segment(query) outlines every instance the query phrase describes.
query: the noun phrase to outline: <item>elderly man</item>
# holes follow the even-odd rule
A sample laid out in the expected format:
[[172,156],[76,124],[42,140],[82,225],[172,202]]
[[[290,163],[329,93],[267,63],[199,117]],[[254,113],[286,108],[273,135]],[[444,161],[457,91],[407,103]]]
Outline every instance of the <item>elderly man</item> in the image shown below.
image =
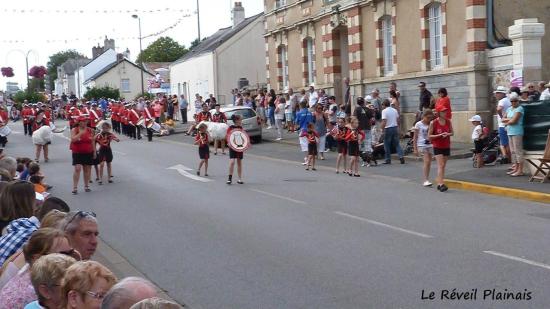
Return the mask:
[[10,175],[12,179],[15,179],[16,178],[17,162],[15,158],[11,157],[5,157],[1,159],[0,160],[0,169],[4,169],[9,172]]
[[98,243],[97,239],[99,234],[98,230],[98,226],[95,213],[82,211],[74,211],[67,214],[62,225],[72,247],[78,251],[81,254],[82,260],[89,260],[96,251]]
[[152,283],[145,279],[137,277],[128,277],[123,279],[112,287],[105,296],[102,302],[101,309],[128,309],[133,305],[141,301],[142,300],[158,296],[155,288]]

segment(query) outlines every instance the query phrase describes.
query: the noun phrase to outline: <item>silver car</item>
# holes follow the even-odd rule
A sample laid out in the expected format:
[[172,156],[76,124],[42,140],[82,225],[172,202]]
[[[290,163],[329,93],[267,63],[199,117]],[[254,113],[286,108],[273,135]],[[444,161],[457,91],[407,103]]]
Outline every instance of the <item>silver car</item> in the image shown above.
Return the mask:
[[[242,116],[242,124],[243,128],[250,136],[252,141],[257,143],[262,141],[262,127],[260,123],[260,120],[255,110],[249,107],[241,106],[230,106],[226,107],[221,107],[220,111],[224,113],[228,120],[228,125],[232,125],[231,116],[235,114]],[[216,112],[213,108],[210,112],[212,115]]]

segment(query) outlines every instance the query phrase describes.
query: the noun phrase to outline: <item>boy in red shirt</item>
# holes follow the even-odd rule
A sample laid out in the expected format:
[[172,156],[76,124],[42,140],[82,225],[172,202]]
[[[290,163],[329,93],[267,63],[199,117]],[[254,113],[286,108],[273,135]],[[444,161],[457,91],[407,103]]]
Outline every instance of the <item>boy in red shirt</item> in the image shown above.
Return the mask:
[[199,155],[200,160],[199,166],[197,171],[197,175],[200,176],[200,170],[204,164],[205,170],[205,176],[208,176],[207,169],[208,169],[209,149],[209,140],[208,135],[206,131],[208,125],[201,123],[198,127],[198,132],[195,138],[195,145],[198,145]]

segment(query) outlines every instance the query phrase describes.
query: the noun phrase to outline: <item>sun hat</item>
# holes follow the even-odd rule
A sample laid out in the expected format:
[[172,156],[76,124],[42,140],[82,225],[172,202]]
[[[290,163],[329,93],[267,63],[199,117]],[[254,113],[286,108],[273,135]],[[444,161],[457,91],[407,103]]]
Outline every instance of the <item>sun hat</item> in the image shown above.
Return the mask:
[[506,87],[502,86],[498,86],[494,92],[495,93],[502,93],[506,94],[508,91],[508,89]]
[[482,120],[480,116],[479,115],[475,115],[473,116],[468,120],[471,122],[481,122]]

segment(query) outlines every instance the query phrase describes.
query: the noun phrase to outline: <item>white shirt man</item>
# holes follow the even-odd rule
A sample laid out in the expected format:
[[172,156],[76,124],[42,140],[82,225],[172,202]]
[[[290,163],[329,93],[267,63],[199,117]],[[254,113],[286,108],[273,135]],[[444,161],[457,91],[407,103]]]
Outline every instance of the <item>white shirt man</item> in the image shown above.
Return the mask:
[[317,91],[312,87],[310,87],[309,100],[309,107],[312,108],[317,104],[319,97]]
[[550,83],[549,83],[544,86],[546,87],[545,90],[541,93],[540,97],[540,101],[549,100],[550,100]]
[[382,120],[386,120],[382,123],[386,125],[384,127],[385,129],[389,128],[396,127],[398,126],[399,115],[398,111],[394,108],[390,106],[382,110]]

